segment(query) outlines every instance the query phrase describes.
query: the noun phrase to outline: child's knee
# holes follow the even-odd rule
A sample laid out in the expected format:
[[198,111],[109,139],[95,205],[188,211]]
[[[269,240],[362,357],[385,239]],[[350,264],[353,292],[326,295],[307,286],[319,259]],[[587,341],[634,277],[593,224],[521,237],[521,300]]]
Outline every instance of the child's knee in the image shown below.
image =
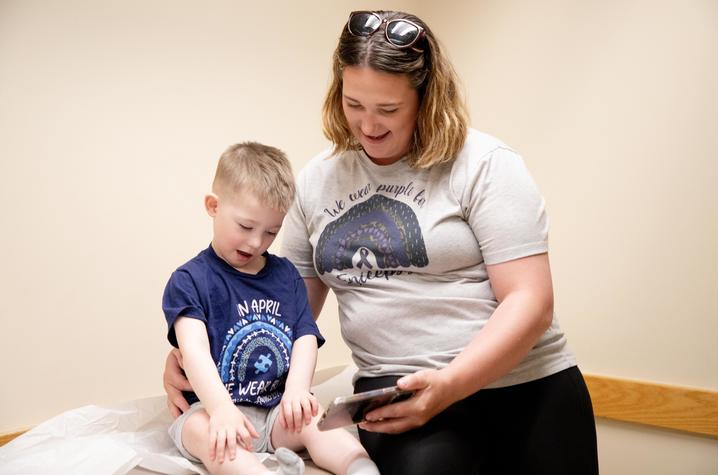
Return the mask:
[[201,409],[189,416],[183,425],[182,430],[182,438],[183,442],[199,440],[208,436],[209,417],[205,410]]

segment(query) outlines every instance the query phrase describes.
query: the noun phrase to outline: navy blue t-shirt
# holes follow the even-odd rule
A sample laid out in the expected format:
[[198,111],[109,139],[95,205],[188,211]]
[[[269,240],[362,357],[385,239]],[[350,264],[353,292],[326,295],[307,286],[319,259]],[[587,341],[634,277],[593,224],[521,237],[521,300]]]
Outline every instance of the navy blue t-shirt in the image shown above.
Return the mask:
[[[263,269],[255,275],[240,272],[218,257],[211,246],[177,269],[171,276],[164,292],[162,305],[168,325],[168,339],[173,346],[178,346],[173,324],[178,317],[192,317],[206,323],[212,357],[216,364],[221,379],[231,396],[234,403],[270,407],[277,405],[281,399],[289,366],[293,342],[304,335],[316,335],[319,347],[325,342],[312,316],[303,280],[294,266],[287,259],[265,253],[266,263]],[[192,393],[186,393],[189,403],[195,402],[199,399]]]

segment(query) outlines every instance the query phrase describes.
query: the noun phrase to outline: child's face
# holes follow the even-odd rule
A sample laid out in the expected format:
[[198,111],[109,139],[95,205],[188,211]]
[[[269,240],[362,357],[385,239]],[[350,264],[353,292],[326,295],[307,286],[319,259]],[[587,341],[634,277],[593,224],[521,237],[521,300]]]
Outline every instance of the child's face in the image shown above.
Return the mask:
[[219,257],[236,269],[246,273],[255,274],[261,270],[264,265],[263,253],[267,250],[274,240],[281,227],[285,213],[262,204],[251,192],[239,192],[220,197],[212,193],[205,197],[205,204],[208,214],[214,218],[212,247]]

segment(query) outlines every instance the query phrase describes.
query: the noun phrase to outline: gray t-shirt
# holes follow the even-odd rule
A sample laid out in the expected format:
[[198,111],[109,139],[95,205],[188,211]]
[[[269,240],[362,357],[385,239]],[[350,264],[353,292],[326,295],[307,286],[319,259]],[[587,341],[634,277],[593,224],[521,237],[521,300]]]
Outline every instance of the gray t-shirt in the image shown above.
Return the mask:
[[[294,263],[303,277],[318,277],[337,295],[342,335],[359,370],[356,377],[408,374],[426,368],[445,368],[486,324],[498,304],[488,279],[486,265],[547,252],[548,223],[542,199],[521,158],[499,140],[471,129],[464,147],[454,162],[424,170],[411,169],[405,159],[384,167],[374,164],[362,150],[335,155],[329,149],[309,162],[297,179],[297,198],[285,221],[282,253]],[[508,386],[544,377],[576,364],[555,318],[554,322],[519,366],[488,387]]]

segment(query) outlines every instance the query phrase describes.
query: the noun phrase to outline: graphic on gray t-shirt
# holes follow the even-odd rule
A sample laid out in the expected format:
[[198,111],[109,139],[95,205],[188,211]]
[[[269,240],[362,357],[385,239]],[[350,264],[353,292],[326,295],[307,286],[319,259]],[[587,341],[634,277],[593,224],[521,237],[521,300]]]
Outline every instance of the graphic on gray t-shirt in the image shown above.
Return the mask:
[[427,266],[428,260],[423,238],[415,213],[408,205],[385,196],[376,194],[366,201],[355,205],[338,219],[327,226],[321,233],[315,254],[316,270],[321,274],[335,270],[343,270],[355,267],[368,270],[376,268],[383,270]]

